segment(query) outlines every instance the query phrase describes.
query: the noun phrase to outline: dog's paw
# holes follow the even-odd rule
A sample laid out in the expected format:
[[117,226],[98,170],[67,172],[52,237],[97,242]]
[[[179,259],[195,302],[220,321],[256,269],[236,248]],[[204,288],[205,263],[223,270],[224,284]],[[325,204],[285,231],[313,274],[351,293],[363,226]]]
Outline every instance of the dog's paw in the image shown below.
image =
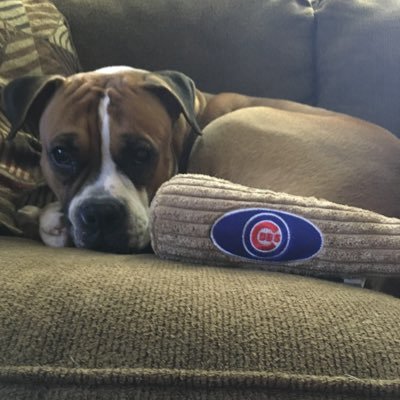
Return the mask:
[[40,236],[43,242],[47,245],[51,247],[67,247],[70,242],[69,231],[67,226],[65,222],[65,217],[61,210],[59,202],[55,202],[49,204],[41,210],[41,213],[39,219],[39,230]]

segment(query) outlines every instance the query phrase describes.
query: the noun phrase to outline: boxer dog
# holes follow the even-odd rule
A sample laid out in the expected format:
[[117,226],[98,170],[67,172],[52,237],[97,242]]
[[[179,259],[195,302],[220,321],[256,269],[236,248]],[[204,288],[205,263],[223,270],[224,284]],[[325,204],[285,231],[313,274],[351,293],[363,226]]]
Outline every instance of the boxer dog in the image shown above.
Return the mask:
[[66,78],[61,76],[33,76],[16,79],[6,86],[3,93],[4,109],[11,123],[10,138],[26,123],[38,131],[42,145],[41,166],[46,180],[59,201],[45,208],[40,220],[41,237],[49,246],[66,246],[71,242],[78,247],[118,253],[138,252],[149,246],[149,206],[159,186],[179,171],[206,174],[226,179],[240,184],[305,196],[314,196],[375,211],[390,216],[400,217],[400,140],[382,128],[349,116],[289,101],[249,97],[235,93],[209,94],[198,90],[191,79],[181,73],[173,71],[150,72],[127,67],[110,67],[91,72],[77,74]]

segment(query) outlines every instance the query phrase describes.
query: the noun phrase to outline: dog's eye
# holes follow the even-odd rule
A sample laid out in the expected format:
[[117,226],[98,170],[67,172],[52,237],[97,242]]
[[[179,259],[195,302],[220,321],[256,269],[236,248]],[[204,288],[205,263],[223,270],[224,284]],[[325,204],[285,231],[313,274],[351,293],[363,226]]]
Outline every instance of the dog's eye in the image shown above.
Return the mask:
[[76,160],[74,156],[70,150],[62,146],[55,146],[50,152],[51,158],[55,166],[62,172],[66,173],[70,173],[74,171],[76,167]]
[[151,145],[147,143],[142,143],[136,147],[133,153],[133,160],[136,165],[142,164],[147,162],[150,161],[153,155],[153,150]]
[[122,145],[119,151],[114,155],[114,160],[119,170],[127,176],[136,185],[144,185],[150,180],[154,173],[158,162],[159,154],[155,146],[149,140],[130,134],[123,135]]

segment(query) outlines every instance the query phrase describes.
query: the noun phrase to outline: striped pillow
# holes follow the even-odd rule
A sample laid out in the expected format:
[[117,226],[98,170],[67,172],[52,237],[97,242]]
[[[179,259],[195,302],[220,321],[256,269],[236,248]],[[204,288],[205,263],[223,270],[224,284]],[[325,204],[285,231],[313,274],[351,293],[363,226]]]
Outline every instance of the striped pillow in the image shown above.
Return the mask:
[[[71,39],[68,26],[64,18],[50,0],[0,0],[0,92],[3,86],[12,79],[26,74],[56,74],[69,75],[77,72],[81,69]],[[39,161],[41,146],[37,139],[27,132],[20,131],[13,142],[9,143],[6,139],[10,125],[0,108],[0,233],[22,233],[15,222],[16,211],[21,207],[27,204],[33,204],[41,206],[52,198],[43,180],[39,166]]]

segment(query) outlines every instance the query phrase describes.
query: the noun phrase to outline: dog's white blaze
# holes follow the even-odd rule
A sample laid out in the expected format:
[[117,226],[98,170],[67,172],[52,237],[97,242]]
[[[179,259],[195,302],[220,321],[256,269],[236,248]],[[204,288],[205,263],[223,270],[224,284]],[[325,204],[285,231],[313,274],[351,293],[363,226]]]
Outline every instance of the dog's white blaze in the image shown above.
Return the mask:
[[[107,111],[110,103],[110,98],[106,95],[100,103],[99,110],[100,120],[102,121],[101,132],[101,158],[102,156],[101,171],[99,177],[95,184],[97,188],[101,188],[116,197],[120,196],[126,200],[133,195],[144,204],[148,204],[148,198],[145,189],[138,191],[128,177],[122,173],[118,172],[117,167],[112,158],[111,151],[110,117]],[[136,204],[132,204],[135,208]]]
[[127,209],[128,217],[128,233],[130,240],[130,246],[137,248],[141,248],[147,245],[149,241],[149,213],[148,196],[145,189],[138,190],[126,175],[118,171],[117,167],[112,158],[111,151],[110,117],[108,111],[108,107],[111,99],[107,95],[100,101],[99,108],[99,115],[101,123],[101,167],[100,172],[95,181],[86,186],[75,196],[70,205],[69,212],[69,217],[73,225],[75,211],[83,201],[102,194],[113,197],[123,201]]
[[105,96],[105,98],[101,101],[99,106],[99,110],[101,125],[101,156],[102,158],[100,175],[96,185],[100,185],[104,187],[105,190],[111,193],[116,189],[115,185],[118,183],[112,179],[116,174],[116,168],[115,164],[112,159],[111,154],[111,143],[110,124],[109,115],[107,111],[110,101],[109,96]]

